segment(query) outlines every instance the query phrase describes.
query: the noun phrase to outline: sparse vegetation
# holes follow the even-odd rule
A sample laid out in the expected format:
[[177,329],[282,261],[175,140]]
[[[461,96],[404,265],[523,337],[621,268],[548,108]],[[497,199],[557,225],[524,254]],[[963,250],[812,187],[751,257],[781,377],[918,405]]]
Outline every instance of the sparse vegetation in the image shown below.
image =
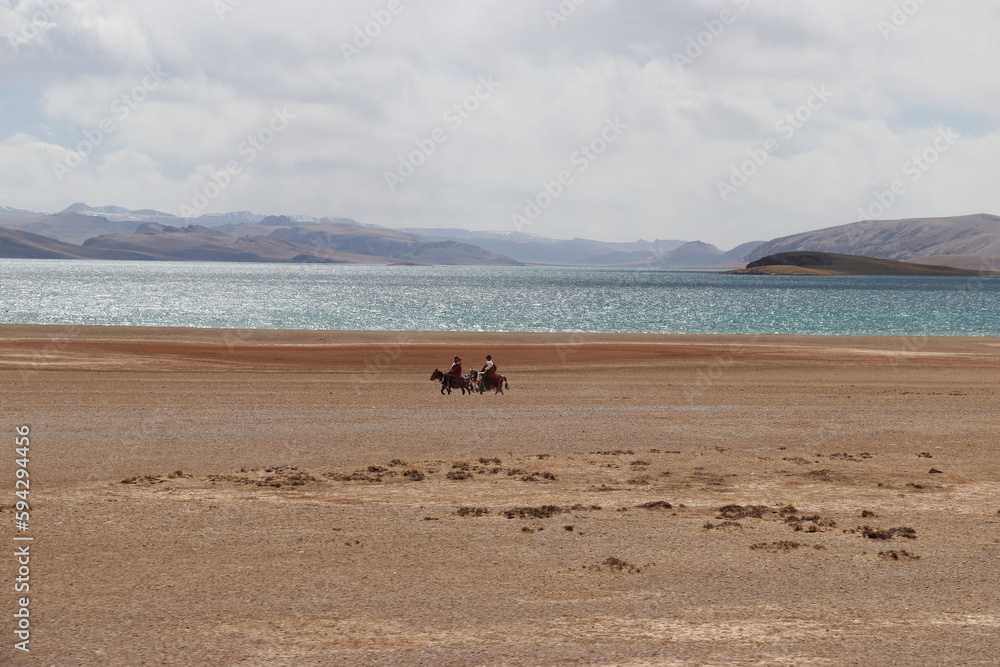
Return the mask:
[[804,473],[803,476],[813,479],[826,482],[844,482],[848,481],[848,478],[841,474],[833,470],[827,469],[822,469],[818,470],[814,470]]
[[608,571],[616,573],[627,573],[625,574],[641,573],[641,568],[617,557],[609,557],[597,565],[590,566],[586,568],[595,571]]
[[908,561],[917,560],[921,557],[910,553],[905,550],[889,550],[887,551],[882,551],[878,553],[878,557],[883,560],[900,561]]
[[523,475],[519,480],[529,482],[544,481],[556,481],[556,476],[550,472],[534,472],[529,474]]
[[502,513],[506,518],[510,519],[539,518],[537,519],[549,518],[556,515],[568,512],[568,510],[558,506],[548,505],[537,507],[517,507],[507,510]]
[[783,540],[769,543],[756,543],[750,546],[750,550],[761,551],[772,553],[787,553],[808,545],[796,542]]
[[324,473],[323,476],[334,481],[345,481],[343,482],[357,481],[373,483],[382,483],[382,475],[374,473],[369,473],[365,471],[355,471],[348,474],[332,472]]
[[455,511],[461,517],[470,516],[478,517],[490,514],[492,512],[487,508],[462,506]]
[[165,481],[154,475],[145,475],[143,476],[133,476],[121,480],[121,484],[138,484],[142,483],[151,484],[156,484]]
[[[296,466],[274,466],[262,469],[240,469],[244,476],[232,475],[209,475],[208,480],[212,482],[227,482],[239,484],[278,488],[285,486],[300,486],[321,480],[310,474],[300,471]],[[328,473],[324,476],[329,476],[334,473]]]
[[866,452],[862,452],[857,454],[841,453],[835,453],[830,455],[830,458],[857,462],[872,458],[873,454]]
[[771,511],[769,507],[762,505],[747,505],[747,506],[731,504],[719,508],[719,513],[716,518],[732,520],[747,518],[762,518],[765,513]]
[[888,540],[896,537],[900,537],[908,539],[916,539],[917,535],[915,529],[908,527],[896,527],[884,529],[878,529],[867,526],[861,526],[856,529],[848,532],[859,532],[866,538],[876,540]]
[[652,501],[638,505],[637,506],[638,508],[653,509],[672,509],[673,505],[666,501],[660,500],[658,501]]

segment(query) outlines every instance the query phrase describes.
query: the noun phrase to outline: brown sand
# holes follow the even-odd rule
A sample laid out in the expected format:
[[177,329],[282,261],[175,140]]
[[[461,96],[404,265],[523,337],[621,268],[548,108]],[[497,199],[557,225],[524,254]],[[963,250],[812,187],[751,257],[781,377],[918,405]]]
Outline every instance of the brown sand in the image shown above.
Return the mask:
[[[2,461],[4,522],[13,537],[14,426],[31,425],[31,655],[13,651],[14,559],[7,558],[0,663],[50,665],[412,665],[943,665],[993,665],[1000,661],[1000,393],[1000,339],[273,332],[1,325],[0,330],[0,401],[9,447]],[[473,367],[491,352],[510,381],[505,395],[443,396],[428,375],[458,353]]]

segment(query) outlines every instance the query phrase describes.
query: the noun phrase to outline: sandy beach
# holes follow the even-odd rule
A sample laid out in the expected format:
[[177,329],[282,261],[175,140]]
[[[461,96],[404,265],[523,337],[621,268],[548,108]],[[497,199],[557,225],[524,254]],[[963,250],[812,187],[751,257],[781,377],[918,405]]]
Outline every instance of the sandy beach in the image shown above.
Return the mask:
[[[0,663],[22,665],[996,665],[1000,655],[1000,338],[941,338],[270,331],[0,325],[0,399],[7,442],[0,502],[9,548],[14,530],[15,427],[31,427],[31,654],[14,650],[15,560],[7,558]],[[429,376],[458,353],[473,368],[491,353],[510,384],[504,395],[443,395]]]

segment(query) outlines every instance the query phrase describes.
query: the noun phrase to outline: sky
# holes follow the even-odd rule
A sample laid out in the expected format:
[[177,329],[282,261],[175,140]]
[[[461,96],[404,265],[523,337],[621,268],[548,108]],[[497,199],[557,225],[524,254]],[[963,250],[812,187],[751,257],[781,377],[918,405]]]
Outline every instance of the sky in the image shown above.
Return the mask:
[[75,202],[153,209],[187,217],[246,209],[257,213],[341,217],[392,227],[517,231],[555,238],[702,240],[728,250],[738,244],[861,220],[1000,212],[997,159],[1000,154],[1000,3],[933,0],[447,0],[284,0],[0,0],[0,206],[56,212]]

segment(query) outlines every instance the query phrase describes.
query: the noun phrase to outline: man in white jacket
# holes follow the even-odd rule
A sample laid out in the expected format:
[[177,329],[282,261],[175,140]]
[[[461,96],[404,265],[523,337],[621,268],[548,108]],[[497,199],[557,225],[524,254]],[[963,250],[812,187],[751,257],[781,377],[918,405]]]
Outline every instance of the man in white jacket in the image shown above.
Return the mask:
[[491,355],[486,355],[486,363],[481,371],[485,378],[485,388],[487,389],[492,388],[497,380],[497,368],[492,359]]

